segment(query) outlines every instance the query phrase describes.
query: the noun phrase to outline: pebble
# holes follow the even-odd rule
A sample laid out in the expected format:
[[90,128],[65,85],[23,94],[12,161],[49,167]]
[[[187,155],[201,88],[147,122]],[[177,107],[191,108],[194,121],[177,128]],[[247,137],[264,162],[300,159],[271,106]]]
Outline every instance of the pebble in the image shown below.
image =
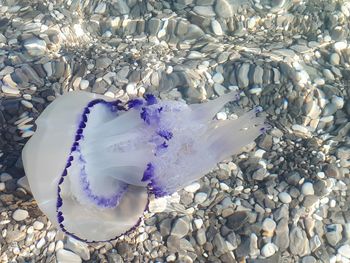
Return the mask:
[[46,42],[43,40],[34,37],[24,41],[23,45],[26,49],[29,55],[34,57],[41,56],[45,55],[46,51]]
[[230,4],[227,0],[217,0],[215,6],[215,11],[218,16],[224,18],[229,18],[233,16],[233,12],[232,8]]
[[276,250],[275,245],[271,243],[268,243],[266,244],[262,247],[261,252],[262,256],[266,257],[270,257],[275,254]]
[[195,6],[193,9],[193,11],[199,15],[206,17],[214,17],[216,15],[212,7],[213,6],[209,6],[199,5],[200,6]]
[[200,189],[200,184],[197,182],[195,182],[185,187],[184,190],[190,193],[194,193]]
[[28,211],[27,211],[23,209],[18,209],[14,211],[12,215],[12,218],[17,221],[22,221],[24,220],[29,216]]
[[38,230],[42,230],[44,227],[44,223],[43,223],[39,221],[35,221],[33,224],[34,229]]
[[302,194],[307,195],[314,195],[314,191],[313,184],[310,182],[305,182],[302,186],[301,190]]
[[325,235],[328,242],[331,246],[336,246],[342,238],[342,234],[343,228],[341,224],[329,224],[331,225],[327,225],[326,228]]
[[220,72],[216,72],[212,78],[215,83],[222,84],[224,82],[224,78],[222,74]]
[[339,246],[338,253],[341,255],[346,258],[350,259],[350,245],[348,244],[344,244],[346,245],[342,245],[340,248]]
[[180,238],[184,237],[189,232],[190,228],[190,222],[188,218],[189,217],[180,217],[182,218],[178,218],[174,223],[171,231],[171,235]]
[[274,232],[276,228],[276,222],[274,220],[270,218],[266,218],[263,222],[262,225],[262,229],[264,232],[264,236],[271,237],[274,235]]
[[196,227],[196,229],[200,229],[203,225],[203,220],[199,218],[200,219],[194,219],[194,221],[193,222]]
[[214,34],[217,36],[222,36],[224,34],[222,28],[220,24],[217,20],[212,20],[211,22],[211,26]]
[[167,199],[165,198],[157,198],[150,200],[148,208],[151,213],[159,213],[165,211],[165,210],[167,207]]
[[333,65],[339,65],[340,61],[340,55],[339,57],[338,53],[332,53],[330,57],[330,63]]
[[21,100],[21,104],[26,107],[26,108],[31,109],[33,108],[33,104],[30,102],[26,100]]
[[75,239],[69,236],[65,245],[65,249],[66,248],[71,251],[78,255],[84,260],[89,260],[90,258],[90,253],[88,245],[85,243]]
[[79,256],[72,252],[64,249],[59,249],[56,253],[57,263],[81,263],[82,261],[82,260]]
[[2,91],[7,94],[17,95],[20,94],[20,91],[16,88],[11,87],[6,85],[2,85],[1,88]]
[[250,65],[247,63],[243,63],[239,69],[238,74],[238,86],[241,87],[247,87],[249,84],[248,71],[249,73]]
[[201,204],[207,199],[208,195],[206,193],[202,192],[197,192],[199,193],[196,193],[194,198],[195,202],[195,203],[200,204]]
[[87,89],[89,86],[89,81],[84,79],[81,80],[79,86],[80,84],[80,89],[83,90]]
[[219,120],[226,120],[227,118],[227,114],[224,112],[220,112],[216,114],[216,118]]
[[280,192],[278,196],[281,202],[287,204],[289,204],[292,200],[291,196],[286,192]]
[[1,182],[0,185],[0,191],[4,191],[5,189],[5,183]]

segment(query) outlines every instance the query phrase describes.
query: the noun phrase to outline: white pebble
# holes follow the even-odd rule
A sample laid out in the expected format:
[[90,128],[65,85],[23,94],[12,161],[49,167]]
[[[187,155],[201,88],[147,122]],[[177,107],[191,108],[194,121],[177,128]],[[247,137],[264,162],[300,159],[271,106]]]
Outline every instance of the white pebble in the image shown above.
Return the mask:
[[13,88],[6,85],[2,85],[2,87],[1,88],[4,93],[15,95],[17,95],[21,92],[16,88]]
[[194,219],[194,222],[193,220],[195,227],[196,225],[196,229],[200,229],[203,225],[203,220],[199,218],[200,219]]
[[292,200],[291,195],[290,197],[289,193],[285,192],[281,192],[281,194],[280,192],[278,196],[280,200],[280,201],[286,204],[289,204]]
[[5,183],[1,182],[0,185],[0,191],[4,191],[5,189]]
[[301,194],[308,195],[314,195],[314,191],[313,184],[310,182],[305,182],[302,186],[301,192],[303,193]]
[[26,107],[26,108],[31,109],[33,108],[33,104],[30,102],[25,100],[21,100],[21,104]]
[[28,211],[21,209],[17,209],[17,211],[16,209],[12,215],[12,218],[17,221],[21,221],[26,219],[29,216]]
[[45,245],[45,238],[41,238],[36,245],[37,248],[40,249]]
[[72,252],[64,249],[61,249],[56,252],[57,261],[60,262],[80,263],[82,262],[82,260],[79,256]]
[[31,137],[34,133],[34,131],[30,130],[28,130],[24,132],[21,136],[23,138]]
[[224,112],[219,112],[216,114],[216,118],[219,120],[226,120],[227,118],[227,114]]
[[137,91],[136,86],[134,83],[129,83],[128,85],[127,83],[126,90],[127,94],[132,96],[136,96],[137,95]]
[[261,250],[261,252],[262,256],[267,257],[269,257],[275,254],[276,250],[274,245],[272,243],[268,243],[266,244],[265,244]]
[[198,190],[200,189],[200,184],[198,182],[194,182],[196,183],[193,183],[185,187],[184,190],[190,193],[194,193]]
[[39,221],[35,221],[33,224],[34,229],[39,230],[43,229],[44,225],[43,223]]
[[333,208],[336,206],[336,200],[332,199],[331,201],[330,199],[329,205],[332,209]]
[[220,186],[221,190],[226,191],[227,191],[231,188],[226,184],[224,183],[220,183]]
[[266,231],[272,232],[274,231],[276,227],[276,223],[273,219],[269,218],[267,218],[263,221],[262,225],[262,229]]
[[338,253],[344,257],[345,257],[349,259],[350,259],[350,245],[348,244],[342,246],[338,249]]
[[347,42],[345,41],[340,41],[335,43],[334,44],[334,48],[336,51],[340,51],[346,48],[347,48]]
[[80,89],[83,90],[87,89],[89,86],[89,81],[84,79],[83,78],[80,82]]
[[32,98],[33,97],[29,94],[23,94],[23,96],[22,97],[26,100],[31,100]]

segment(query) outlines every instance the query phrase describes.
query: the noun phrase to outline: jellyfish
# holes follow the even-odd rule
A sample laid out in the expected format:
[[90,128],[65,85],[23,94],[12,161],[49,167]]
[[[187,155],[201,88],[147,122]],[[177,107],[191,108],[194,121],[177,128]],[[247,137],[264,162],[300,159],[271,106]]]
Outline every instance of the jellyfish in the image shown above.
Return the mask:
[[237,119],[221,121],[214,119],[217,112],[226,104],[240,96],[237,92],[231,92],[204,103],[188,105],[183,101],[160,100],[149,93],[142,98],[133,99],[125,103],[100,95],[79,91],[73,91],[60,96],[45,109],[36,121],[37,129],[35,133],[26,144],[22,153],[23,165],[34,197],[39,207],[58,228],[68,235],[86,242],[108,241],[130,232],[139,224],[148,205],[150,196],[157,198],[170,195],[189,184],[197,180],[214,168],[217,163],[237,153],[247,144],[253,141],[265,129],[264,118],[256,115],[262,108],[256,108],[245,113]]

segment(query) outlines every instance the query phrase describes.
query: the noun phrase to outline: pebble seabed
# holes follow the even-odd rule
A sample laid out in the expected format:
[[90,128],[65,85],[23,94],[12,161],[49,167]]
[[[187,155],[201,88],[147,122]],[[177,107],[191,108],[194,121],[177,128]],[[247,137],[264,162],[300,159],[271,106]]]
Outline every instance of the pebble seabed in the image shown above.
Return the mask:
[[[300,262],[304,263],[325,262],[350,262],[350,181],[349,177],[350,159],[349,117],[350,113],[350,47],[347,41],[349,37],[350,1],[232,0],[196,0],[150,1],[132,0],[104,1],[88,0],[44,1],[0,0],[0,255],[0,262],[268,262]],[[251,108],[255,105],[262,105],[273,128],[246,148],[245,152],[221,163],[207,176],[171,196],[152,201],[141,225],[132,232],[112,242],[87,244],[66,237],[55,229],[38,208],[30,192],[20,159],[21,148],[35,130],[34,121],[43,109],[60,94],[73,90],[85,90],[125,101],[148,92],[161,98],[184,100],[188,103],[196,103],[238,88],[243,92],[239,103],[241,108]],[[233,105],[229,105],[216,115],[218,119],[235,118]]]

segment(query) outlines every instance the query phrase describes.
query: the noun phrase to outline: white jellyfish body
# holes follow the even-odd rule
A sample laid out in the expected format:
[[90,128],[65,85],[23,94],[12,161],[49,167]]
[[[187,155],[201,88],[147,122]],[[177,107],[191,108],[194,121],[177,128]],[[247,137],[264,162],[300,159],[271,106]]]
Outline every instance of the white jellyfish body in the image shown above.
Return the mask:
[[64,232],[78,239],[89,242],[111,240],[133,229],[140,221],[144,211],[147,207],[149,195],[153,193],[156,198],[171,194],[203,176],[225,158],[238,152],[241,148],[255,139],[264,128],[264,118],[256,117],[257,109],[247,112],[237,120],[216,121],[212,118],[226,103],[235,99],[238,94],[233,92],[206,103],[190,105],[177,101],[158,101],[153,95],[146,95],[144,99],[134,99],[123,105],[120,101],[112,101],[105,97],[83,92],[71,92],[60,97],[48,106],[37,120],[37,131],[23,149],[23,163],[33,194],[42,210],[56,226],[60,227]]

